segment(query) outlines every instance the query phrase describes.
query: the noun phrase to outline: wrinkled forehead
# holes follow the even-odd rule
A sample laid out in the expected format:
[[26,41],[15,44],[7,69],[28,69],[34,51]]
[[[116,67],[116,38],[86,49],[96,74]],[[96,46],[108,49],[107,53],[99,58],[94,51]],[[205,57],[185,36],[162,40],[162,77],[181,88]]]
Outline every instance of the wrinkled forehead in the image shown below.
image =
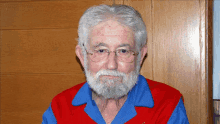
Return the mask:
[[135,45],[134,40],[134,34],[132,30],[127,26],[123,25],[120,23],[116,21],[112,20],[108,20],[108,21],[101,22],[101,23],[95,26],[90,29],[89,44],[90,45],[92,45],[97,44],[101,42],[115,44],[119,44],[117,45],[124,44],[131,44],[129,45],[133,46]]
[[123,34],[130,33],[132,33],[132,30],[127,26],[123,25],[120,23],[116,21],[112,20],[108,20],[108,21],[101,22],[101,23],[91,28],[91,35],[101,35],[106,34],[113,35],[117,35],[118,33],[119,32]]

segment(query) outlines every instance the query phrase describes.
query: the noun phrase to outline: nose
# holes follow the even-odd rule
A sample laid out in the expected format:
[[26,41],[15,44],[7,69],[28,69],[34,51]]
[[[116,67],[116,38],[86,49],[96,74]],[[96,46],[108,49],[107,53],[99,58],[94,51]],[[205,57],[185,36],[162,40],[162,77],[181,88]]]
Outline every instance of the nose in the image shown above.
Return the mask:
[[115,52],[111,51],[113,52],[110,52],[108,57],[107,68],[110,70],[114,70],[118,68],[117,58]]

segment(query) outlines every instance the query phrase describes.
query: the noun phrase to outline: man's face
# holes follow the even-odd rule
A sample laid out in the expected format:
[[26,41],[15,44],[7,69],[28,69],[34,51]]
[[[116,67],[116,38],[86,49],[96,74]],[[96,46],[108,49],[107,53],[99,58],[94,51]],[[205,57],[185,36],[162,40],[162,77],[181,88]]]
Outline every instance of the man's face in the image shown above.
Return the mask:
[[[136,83],[139,70],[139,67],[136,67],[137,63],[137,55],[132,62],[126,62],[119,60],[114,52],[111,52],[107,58],[94,62],[88,54],[86,58],[87,60],[85,64],[85,68],[87,80],[90,86],[96,93],[105,97],[106,98],[118,98],[127,94],[128,92],[134,85]],[[129,28],[120,24],[116,21],[108,20],[97,25],[92,28],[90,33],[89,42],[86,48],[88,52],[92,52],[95,50],[106,49],[110,51],[114,51],[120,49],[127,49],[136,51],[135,48],[134,36],[133,31]]]

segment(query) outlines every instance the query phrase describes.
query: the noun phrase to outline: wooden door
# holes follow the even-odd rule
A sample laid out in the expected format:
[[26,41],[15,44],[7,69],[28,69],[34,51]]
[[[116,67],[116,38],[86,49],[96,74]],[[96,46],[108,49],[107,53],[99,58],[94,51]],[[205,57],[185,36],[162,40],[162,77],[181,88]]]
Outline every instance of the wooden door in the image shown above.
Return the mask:
[[206,18],[212,16],[210,12],[208,16],[208,13],[211,8],[212,1],[198,0],[148,0],[144,1],[126,0],[124,4],[133,6],[136,9],[140,11],[143,16],[147,26],[148,36],[148,55],[141,70],[141,74],[148,78],[165,83],[179,90],[183,95],[186,109],[190,124],[201,124],[212,123],[212,89],[211,72],[211,56],[208,51],[212,45],[211,34],[208,37],[208,33],[212,30],[207,27],[211,26],[212,20]]
[[178,0],[147,0],[143,1],[137,0],[118,0],[114,1],[108,0],[70,0],[66,1],[58,0],[51,1],[43,0],[32,1],[28,0],[0,0],[1,16],[1,84],[1,124],[37,124],[42,122],[42,115],[49,105],[54,96],[64,90],[85,81],[84,74],[75,53],[78,22],[80,17],[87,8],[93,5],[104,4],[124,4],[132,6],[141,13],[146,24],[148,33],[148,55],[144,62],[141,70],[141,74],[148,78],[165,83],[180,90],[184,97],[186,109],[190,124],[204,124],[211,122],[209,108],[209,98],[208,65],[209,50],[207,30],[208,30],[207,12],[208,4],[207,0],[186,0],[182,1]]

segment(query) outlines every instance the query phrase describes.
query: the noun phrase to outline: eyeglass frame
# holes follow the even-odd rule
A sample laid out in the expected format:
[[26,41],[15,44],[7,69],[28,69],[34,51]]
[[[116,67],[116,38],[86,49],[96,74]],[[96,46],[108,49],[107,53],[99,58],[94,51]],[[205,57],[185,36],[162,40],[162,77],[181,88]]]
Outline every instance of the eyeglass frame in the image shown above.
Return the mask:
[[[110,50],[106,50],[108,51],[108,55],[107,58],[108,58],[111,52],[114,52],[116,57],[118,57],[117,52],[116,54],[117,50],[111,51]],[[87,54],[93,55],[95,53],[88,52],[86,49],[85,45],[83,43],[83,46]],[[133,55],[136,56],[140,53],[138,52],[136,52],[133,50],[128,50],[133,52],[132,56]],[[132,63],[133,61],[129,62],[127,63]],[[94,60],[94,62],[95,62],[95,61]],[[122,60],[122,62],[123,62],[123,61]]]

